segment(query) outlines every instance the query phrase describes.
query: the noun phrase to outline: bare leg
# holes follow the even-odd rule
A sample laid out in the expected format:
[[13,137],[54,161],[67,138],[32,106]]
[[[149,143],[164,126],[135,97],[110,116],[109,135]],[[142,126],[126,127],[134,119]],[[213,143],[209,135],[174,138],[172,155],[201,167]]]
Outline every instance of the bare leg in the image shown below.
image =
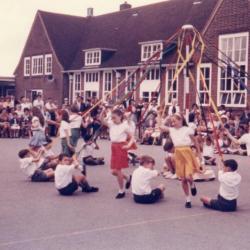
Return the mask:
[[121,170],[112,170],[112,175],[116,176],[117,178],[118,183],[120,191],[121,190],[125,189],[124,188],[124,176]]
[[202,202],[207,205],[210,205],[211,203],[211,201],[212,199],[208,197],[204,196],[203,196],[200,198],[201,202]]
[[86,182],[86,179],[84,175],[74,175],[73,178],[78,184],[85,182]]
[[50,168],[51,169],[48,169],[44,171],[49,178],[53,178],[54,176],[54,170]]
[[189,188],[188,181],[185,179],[180,180],[182,181],[182,187],[184,192],[187,198],[189,195]]

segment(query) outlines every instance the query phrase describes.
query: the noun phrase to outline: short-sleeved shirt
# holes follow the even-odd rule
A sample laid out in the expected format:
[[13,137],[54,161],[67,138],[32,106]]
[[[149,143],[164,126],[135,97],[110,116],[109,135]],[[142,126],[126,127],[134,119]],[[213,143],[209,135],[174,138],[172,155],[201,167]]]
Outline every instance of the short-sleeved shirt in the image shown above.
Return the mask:
[[194,131],[195,132],[192,128],[184,126],[182,127],[177,129],[175,128],[169,128],[171,138],[172,138],[173,143],[175,147],[182,146],[191,146],[192,142],[190,136],[194,135]]
[[110,137],[111,142],[120,143],[120,142],[124,142],[126,141],[128,136],[127,135],[131,133],[130,130],[129,126],[127,122],[128,121],[125,121],[120,124],[116,124],[112,121],[110,120],[109,119],[108,124],[109,129]]
[[78,128],[78,130],[81,126],[82,122],[82,117],[80,115],[74,114],[72,115],[70,115],[70,125],[72,129]]
[[68,135],[71,136],[71,128],[70,123],[69,123],[65,121],[61,121],[60,127],[59,130],[60,138],[66,138],[66,134],[65,131],[68,131]]
[[28,157],[26,158],[20,159],[20,167],[23,172],[29,177],[33,177],[32,176],[39,167],[39,163],[37,163],[33,162],[33,158],[32,157]]
[[223,172],[221,169],[218,173],[218,179],[220,183],[220,186],[219,193],[224,199],[229,200],[233,200],[238,198],[239,194],[239,189],[242,177],[235,171],[236,172]]
[[154,178],[158,176],[158,172],[159,171],[155,170],[148,169],[142,166],[139,166],[134,172],[132,178],[132,193],[136,195],[146,195],[151,193],[152,192],[151,181]]
[[240,145],[241,144],[245,144],[247,149],[247,155],[250,156],[250,133],[246,133],[248,134],[244,134],[239,140]]

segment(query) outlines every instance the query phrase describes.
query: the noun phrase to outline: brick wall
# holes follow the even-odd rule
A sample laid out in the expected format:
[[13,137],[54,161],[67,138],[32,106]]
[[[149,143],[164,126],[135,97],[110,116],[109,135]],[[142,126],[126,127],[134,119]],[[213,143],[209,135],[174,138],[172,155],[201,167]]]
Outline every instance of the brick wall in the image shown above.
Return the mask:
[[[28,39],[18,66],[15,73],[16,77],[16,91],[17,99],[25,95],[25,92],[29,94],[32,89],[43,89],[44,97],[46,99],[49,97],[51,97],[61,104],[64,96],[68,96],[69,87],[68,86],[68,80],[67,76],[63,75],[61,67],[57,61],[55,56],[53,53],[46,35],[40,19],[39,14],[38,14],[35,19],[31,32]],[[53,65],[53,75],[54,81],[49,81],[47,76],[32,76],[24,77],[24,57],[30,56],[40,55],[44,55],[47,54],[52,54]]]

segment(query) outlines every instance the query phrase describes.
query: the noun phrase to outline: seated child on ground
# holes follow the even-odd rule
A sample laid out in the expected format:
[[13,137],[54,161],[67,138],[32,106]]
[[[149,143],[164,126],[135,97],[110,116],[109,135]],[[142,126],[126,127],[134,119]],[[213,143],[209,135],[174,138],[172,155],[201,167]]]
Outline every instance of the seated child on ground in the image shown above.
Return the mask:
[[47,182],[53,179],[54,175],[54,173],[53,169],[42,170],[40,167],[43,160],[43,156],[44,150],[40,149],[37,153],[27,149],[26,149],[19,151],[18,155],[20,159],[20,166],[24,173],[30,178],[32,182]]
[[216,165],[216,160],[214,156],[214,149],[213,142],[211,138],[211,137],[207,136],[209,137],[206,137],[205,142],[203,146],[203,158],[205,165]]
[[237,209],[237,199],[239,195],[239,188],[241,180],[241,176],[237,173],[238,165],[236,161],[234,160],[227,160],[222,163],[221,164],[218,174],[218,179],[220,183],[220,185],[219,194],[217,199],[212,199],[208,197],[202,197],[201,200],[203,203],[205,207],[216,210],[225,212],[229,212],[236,211]]
[[53,141],[48,137],[46,137],[46,141],[47,143],[43,145],[44,153],[44,160],[41,167],[44,171],[45,170],[50,168],[55,169],[58,164],[58,155],[55,154],[52,149],[53,143]]
[[155,189],[152,189],[151,184],[150,185],[151,180],[159,175],[158,171],[154,169],[155,161],[152,157],[148,156],[142,156],[140,159],[140,166],[133,172],[132,179],[132,192],[134,197],[134,201],[137,203],[144,204],[150,204],[154,203],[158,201],[163,197],[163,193],[165,189],[166,188],[162,185]]
[[82,191],[87,193],[98,192],[99,190],[98,188],[90,186],[89,185],[87,181],[85,176],[83,174],[75,175],[74,176],[74,172],[76,169],[83,170],[81,165],[76,161],[64,154],[60,154],[62,155],[59,155],[59,164],[56,168],[55,173],[55,184],[56,188],[60,194],[64,196],[68,196],[73,195],[74,192],[78,190],[78,187],[81,187]]
[[79,152],[82,158],[83,162],[83,164],[91,166],[103,165],[105,164],[104,159],[105,158],[99,157],[94,157],[93,155],[94,151],[96,148],[96,144],[91,139],[91,137],[89,137],[85,136],[84,139],[85,142],[80,151],[81,152]]

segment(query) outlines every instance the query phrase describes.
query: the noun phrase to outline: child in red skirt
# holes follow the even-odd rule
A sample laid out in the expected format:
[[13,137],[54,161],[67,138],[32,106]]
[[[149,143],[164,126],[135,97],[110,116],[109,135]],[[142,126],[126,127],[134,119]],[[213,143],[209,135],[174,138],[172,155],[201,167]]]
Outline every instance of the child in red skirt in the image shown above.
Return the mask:
[[124,174],[122,170],[129,167],[128,160],[128,150],[133,146],[134,142],[134,137],[129,126],[128,122],[124,118],[123,113],[120,109],[115,109],[112,113],[110,118],[102,119],[103,124],[109,127],[109,131],[111,143],[111,171],[112,175],[116,176],[118,182],[119,188],[118,195],[117,193],[116,199],[121,199],[125,197],[124,179],[126,182],[125,187],[129,190],[131,183],[131,177]]

